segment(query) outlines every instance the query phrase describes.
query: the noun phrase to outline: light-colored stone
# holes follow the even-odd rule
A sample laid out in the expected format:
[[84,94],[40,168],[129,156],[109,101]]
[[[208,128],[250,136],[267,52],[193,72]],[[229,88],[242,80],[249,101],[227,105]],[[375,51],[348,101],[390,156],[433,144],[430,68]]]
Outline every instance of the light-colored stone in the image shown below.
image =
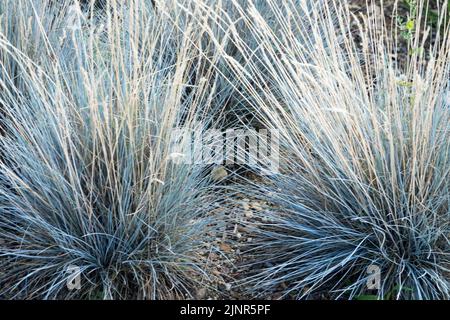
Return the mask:
[[226,169],[222,166],[218,166],[213,169],[211,173],[212,179],[217,182],[218,181],[222,180],[228,176],[228,173]]
[[251,205],[252,208],[257,211],[262,211],[263,209],[260,203],[256,202],[253,202]]
[[204,299],[206,296],[207,292],[206,288],[200,288],[199,290],[198,288],[196,295],[197,299]]

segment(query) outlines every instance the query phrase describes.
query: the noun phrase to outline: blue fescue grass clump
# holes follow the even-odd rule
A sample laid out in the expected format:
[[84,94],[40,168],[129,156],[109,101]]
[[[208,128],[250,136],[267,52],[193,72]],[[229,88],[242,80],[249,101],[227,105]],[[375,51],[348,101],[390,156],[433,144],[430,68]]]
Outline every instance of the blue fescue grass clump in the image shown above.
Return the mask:
[[[423,37],[410,38],[411,51],[405,64],[396,59],[396,35],[389,31],[383,20],[371,18],[355,26],[362,41],[358,46],[351,35],[351,16],[346,5],[331,1],[308,16],[311,28],[298,34],[298,21],[302,21],[292,9],[287,18],[277,15],[285,37],[276,36],[280,31],[267,22],[256,7],[250,8],[242,18],[261,42],[256,52],[249,51],[238,32],[233,33],[237,43],[241,43],[241,52],[248,57],[247,64],[240,64],[231,57],[227,58],[244,87],[262,123],[280,132],[280,173],[237,188],[249,197],[270,203],[265,210],[260,210],[250,226],[253,242],[247,254],[253,258],[247,268],[253,271],[241,281],[253,296],[266,297],[280,291],[283,297],[306,298],[341,298],[354,299],[370,295],[380,299],[449,299],[450,235],[450,138],[449,133],[450,113],[448,97],[450,68],[448,28],[431,47],[423,48]],[[371,270],[380,270],[378,288],[371,285]],[[421,17],[417,17],[415,33],[419,34]],[[281,10],[273,1],[271,10],[278,14]],[[293,1],[285,1],[286,9],[292,8]]]
[[[201,55],[197,46],[200,24],[194,25],[174,6],[173,10],[156,14],[151,2],[129,1],[126,6],[111,0],[107,13],[95,24],[81,23],[78,27],[66,29],[67,34],[53,44],[44,26],[39,35],[43,40],[40,63],[12,44],[2,28],[0,47],[3,57],[14,62],[23,82],[19,90],[9,72],[2,73],[0,100],[5,106],[5,117],[0,121],[6,132],[0,139],[4,157],[0,163],[0,296],[8,298],[45,299],[63,298],[148,299],[188,298],[195,296],[196,289],[209,286],[214,278],[202,250],[211,245],[218,223],[209,213],[221,200],[216,197],[209,180],[200,167],[176,164],[172,161],[171,134],[183,118],[183,127],[193,127],[199,107],[206,110],[209,92],[203,84],[208,74],[192,75],[193,63]],[[70,291],[67,285],[71,278],[67,268],[78,267],[81,273],[81,289]],[[194,99],[185,98],[187,84],[196,87]],[[16,1],[17,8],[46,2]],[[31,15],[31,22],[41,25],[41,16]],[[52,54],[65,46],[70,49],[58,55]]]

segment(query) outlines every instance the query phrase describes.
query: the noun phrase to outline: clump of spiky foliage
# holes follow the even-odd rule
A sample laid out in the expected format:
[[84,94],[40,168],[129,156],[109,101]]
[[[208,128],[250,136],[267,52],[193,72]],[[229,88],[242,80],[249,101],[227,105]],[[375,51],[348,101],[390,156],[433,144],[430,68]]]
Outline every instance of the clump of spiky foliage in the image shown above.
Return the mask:
[[[48,56],[42,54],[42,49],[48,47],[48,42],[52,43],[53,54],[59,54],[61,47],[57,45],[65,30],[60,23],[66,20],[61,16],[68,10],[62,10],[58,11],[50,7],[51,1],[47,0],[32,2],[6,0],[0,2],[0,41],[7,41],[14,49],[31,58],[36,65],[48,59]],[[12,80],[11,84],[5,81],[3,85],[8,87],[11,91],[13,87],[17,90],[22,90],[23,82],[17,60],[12,57],[6,50],[0,50],[0,79],[4,80],[8,77]],[[0,118],[4,116],[4,106],[0,100]],[[39,16],[41,19],[33,19],[34,16]],[[0,125],[0,134],[4,131]],[[45,34],[42,30],[46,30]]]
[[[1,59],[0,100],[5,106],[6,117],[0,121],[6,132],[0,139],[0,147],[5,153],[0,161],[0,296],[11,298],[132,298],[156,299],[192,297],[196,285],[211,278],[205,258],[200,254],[204,245],[213,236],[217,223],[209,214],[218,201],[200,167],[175,164],[171,160],[171,134],[176,126],[192,127],[196,121],[199,108],[205,114],[214,91],[207,88],[210,76],[209,69],[196,73],[201,61],[201,25],[192,22],[173,1],[162,1],[155,12],[153,1],[109,1],[104,15],[95,23],[91,20],[72,25],[65,24],[67,6],[46,9],[64,31],[64,36],[53,41],[53,31],[42,24],[41,16],[36,12],[30,14],[30,23],[39,27],[35,35],[42,39],[39,62],[11,41],[4,28],[0,29],[0,53]],[[81,290],[69,291],[66,285],[72,275],[66,271],[69,266],[79,267],[81,272]],[[49,5],[47,1],[19,1],[7,5],[33,12],[30,6]],[[23,83],[17,88],[4,60],[14,61]],[[65,51],[55,55],[55,47],[64,47]]]
[[[369,266],[380,267],[381,286],[374,294],[381,299],[391,296],[396,299],[433,299],[450,297],[450,206],[450,104],[449,100],[450,44],[447,24],[432,47],[423,47],[422,37],[410,38],[410,52],[406,64],[398,63],[396,27],[391,34],[383,19],[367,19],[359,28],[360,45],[354,42],[351,27],[354,21],[345,2],[331,1],[301,20],[293,1],[267,1],[280,29],[274,29],[255,6],[250,5],[241,17],[260,44],[255,51],[234,31],[234,41],[246,59],[246,64],[239,63],[231,57],[226,57],[245,88],[244,94],[266,127],[280,130],[280,173],[267,177],[266,181],[243,187],[249,195],[270,202],[272,206],[260,212],[255,223],[249,226],[255,238],[252,250],[254,274],[243,281],[254,296],[263,296],[280,289],[285,296],[318,297],[323,293],[329,298],[354,298],[366,293]],[[406,26],[413,33],[422,29],[423,17],[418,16]]]
[[[0,28],[2,40],[7,40],[9,44],[31,59],[36,65],[45,64],[49,58],[47,54],[43,54],[43,50],[45,51],[49,50],[51,45],[52,54],[57,57],[63,54],[64,40],[68,35],[70,24],[74,24],[78,22],[80,17],[76,15],[74,1],[69,1],[58,3],[50,0],[30,1],[21,1],[5,0],[0,2]],[[0,72],[2,79],[7,75],[13,79],[16,87],[20,88],[22,80],[20,74],[17,59],[15,59],[4,50],[0,51],[0,60],[2,64],[2,68]]]
[[[235,78],[226,58],[231,56],[234,62],[244,65],[252,61],[252,67],[260,67],[261,61],[257,54],[262,39],[251,29],[255,26],[242,19],[250,5],[260,11],[261,17],[275,32],[277,37],[283,37],[283,21],[279,19],[289,13],[284,5],[265,0],[255,0],[251,1],[245,0],[224,1],[216,0],[196,0],[197,9],[202,11],[204,23],[208,25],[204,37],[206,46],[204,50],[210,54],[214,54],[214,58],[209,60],[214,66],[216,76],[218,80],[216,91],[221,94],[216,95],[214,114],[216,118],[215,124],[224,128],[232,128],[243,127],[251,125],[257,127],[261,124],[255,116],[255,111],[248,101],[252,96],[239,94],[244,90],[241,82]],[[304,31],[300,34],[293,30],[298,37],[303,37],[309,30],[309,23],[304,23],[310,11],[322,5],[323,0],[295,0],[290,5],[295,8],[298,20],[298,29]],[[274,5],[279,7],[279,11],[270,10]],[[245,47],[245,54],[241,48],[242,43]],[[265,72],[264,68],[260,68],[260,72]]]

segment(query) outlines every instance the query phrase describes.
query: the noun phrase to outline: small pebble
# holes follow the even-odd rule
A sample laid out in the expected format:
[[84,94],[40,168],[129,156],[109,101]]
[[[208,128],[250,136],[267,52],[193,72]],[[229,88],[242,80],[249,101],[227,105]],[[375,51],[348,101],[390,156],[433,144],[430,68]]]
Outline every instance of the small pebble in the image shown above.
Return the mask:
[[262,207],[261,207],[260,203],[255,202],[253,203],[252,204],[252,208],[257,211],[262,211]]
[[197,290],[197,295],[196,293],[197,299],[202,299],[206,297],[207,290],[205,289],[207,288],[201,288]]
[[228,176],[228,172],[227,171],[223,166],[219,166],[219,167],[214,168],[211,173],[212,179],[217,182],[218,181],[222,180]]

